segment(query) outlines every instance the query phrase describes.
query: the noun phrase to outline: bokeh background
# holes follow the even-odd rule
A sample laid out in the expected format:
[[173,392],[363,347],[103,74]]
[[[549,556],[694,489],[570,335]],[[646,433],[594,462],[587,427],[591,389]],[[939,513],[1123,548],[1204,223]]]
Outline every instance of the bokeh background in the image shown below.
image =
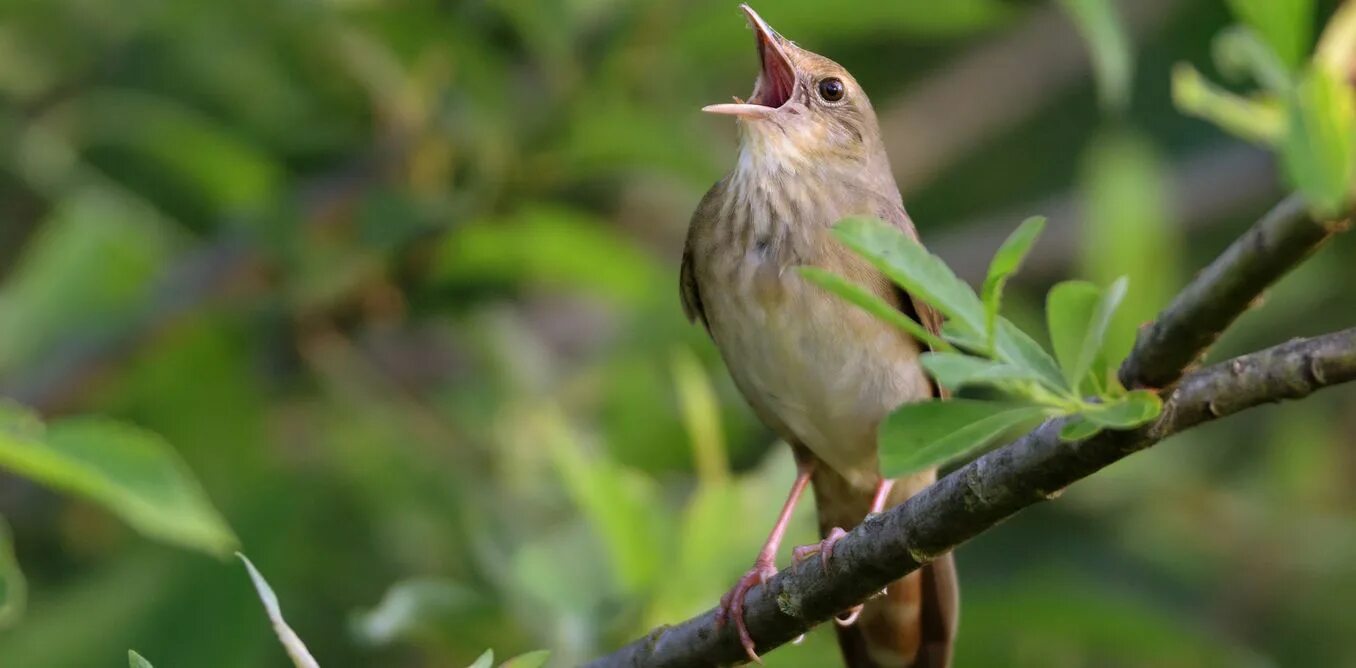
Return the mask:
[[[683,321],[676,290],[678,261],[690,211],[735,157],[733,122],[698,113],[702,105],[748,94],[757,68],[752,36],[732,1],[624,0],[10,0],[0,7],[0,394],[49,416],[108,414],[164,435],[187,461],[279,594],[289,620],[324,666],[464,666],[489,647],[502,657],[545,647],[565,667],[709,607],[751,561],[793,476],[789,452],[749,415],[701,329]],[[1130,297],[1114,333],[1123,344],[1191,275],[1285,192],[1271,157],[1173,109],[1169,69],[1186,60],[1214,78],[1211,37],[1234,20],[1219,0],[1129,0],[1118,3],[1119,30],[1080,29],[1062,2],[975,0],[828,3],[782,0],[756,6],[785,35],[846,65],[872,95],[902,192],[927,244],[973,281],[1003,237],[1026,215],[1048,214],[1052,224],[1011,290],[1012,318],[1039,330],[1042,294],[1057,279],[1131,277]],[[964,596],[958,666],[1356,666],[1356,392],[1349,388],[1245,415],[1182,436],[1115,466],[976,539],[958,552]],[[0,666],[48,668],[120,665],[130,647],[160,666],[288,666],[239,565],[148,541],[97,506],[0,474],[0,512],[10,523],[31,599],[23,620],[0,632]],[[1283,282],[1219,344],[1216,357],[1349,325],[1356,310],[1356,243],[1341,239]],[[768,656],[771,666],[834,665],[831,632]],[[1122,37],[1131,57],[1097,62],[1088,46]],[[814,537],[807,503],[790,542]],[[1318,1],[1315,31],[1336,3]]]

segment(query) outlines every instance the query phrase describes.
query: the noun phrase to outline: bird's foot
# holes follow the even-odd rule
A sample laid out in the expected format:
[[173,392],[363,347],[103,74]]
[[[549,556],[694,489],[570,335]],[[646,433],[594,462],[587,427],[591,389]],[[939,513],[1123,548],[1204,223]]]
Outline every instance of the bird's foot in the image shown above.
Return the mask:
[[[793,549],[793,559],[796,566],[817,554],[820,559],[822,568],[827,569],[828,562],[832,555],[833,546],[842,538],[848,534],[841,528],[835,526],[829,533],[827,537],[816,544],[800,546]],[[856,621],[864,606],[860,604],[848,610],[845,615],[834,616],[834,623],[844,627],[850,626]]]
[[796,566],[818,553],[822,568],[827,569],[829,560],[832,555],[833,546],[842,538],[847,535],[845,531],[837,526],[830,530],[828,536],[816,544],[798,546],[793,549],[793,560]]
[[754,566],[741,577],[730,591],[721,598],[716,620],[718,625],[724,625],[728,620],[733,619],[742,646],[751,661],[761,664],[762,662],[755,650],[755,645],[744,622],[744,600],[747,594],[754,586],[764,584],[779,571],[770,558],[766,559],[760,556],[755,562]]

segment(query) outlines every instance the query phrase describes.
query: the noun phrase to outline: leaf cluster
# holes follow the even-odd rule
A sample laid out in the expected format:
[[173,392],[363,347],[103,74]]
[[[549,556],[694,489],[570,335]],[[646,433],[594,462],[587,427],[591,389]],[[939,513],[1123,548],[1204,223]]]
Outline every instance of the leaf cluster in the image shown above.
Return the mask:
[[1217,35],[1213,48],[1216,67],[1230,79],[1255,82],[1259,88],[1247,95],[1236,94],[1212,82],[1191,65],[1183,63],[1175,67],[1172,86],[1174,102],[1181,111],[1210,121],[1232,134],[1277,151],[1287,180],[1303,195],[1316,215],[1335,216],[1349,199],[1356,176],[1356,104],[1348,78],[1356,58],[1356,8],[1347,2],[1335,15],[1321,37],[1313,58],[1308,60],[1314,17],[1314,0],[1231,0],[1230,5],[1239,22]]
[[1054,286],[1047,295],[1046,316],[1052,351],[1047,351],[1031,336],[1001,314],[1004,287],[1025,259],[1046,223],[1037,216],[1023,222],[996,251],[979,294],[955,275],[945,263],[895,227],[873,218],[853,217],[839,222],[833,230],[837,239],[869,261],[905,291],[934,307],[947,318],[939,334],[934,334],[865,289],[822,269],[806,267],[799,270],[807,279],[910,333],[933,349],[921,355],[921,364],[941,387],[953,394],[980,389],[988,394],[906,404],[897,409],[880,428],[880,455],[883,474],[896,476],[941,465],[979,449],[1011,429],[1055,416],[1069,416],[1061,436],[1078,441],[1105,429],[1130,429],[1153,419],[1161,412],[1161,399],[1147,390],[1126,391],[1114,375],[1117,360],[1108,359],[1104,347],[1109,324],[1127,289],[1125,277],[1104,288],[1085,281],[1065,281]]

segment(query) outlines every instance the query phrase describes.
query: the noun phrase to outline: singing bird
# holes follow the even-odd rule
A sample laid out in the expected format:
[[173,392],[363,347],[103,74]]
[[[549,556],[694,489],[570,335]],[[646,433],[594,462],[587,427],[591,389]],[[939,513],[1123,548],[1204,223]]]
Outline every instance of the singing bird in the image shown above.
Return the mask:
[[[878,217],[917,238],[890,169],[873,108],[861,87],[843,67],[780,36],[747,5],[740,6],[754,30],[762,68],[749,100],[706,106],[703,111],[735,117],[739,139],[736,167],[709,190],[692,216],[680,273],[681,300],[688,318],[703,324],[719,350],[737,386],[758,417],[793,448],[798,474],[778,519],[753,566],[721,600],[721,620],[734,624],[750,660],[759,661],[742,615],[746,592],[776,573],[774,560],[793,509],[807,485],[813,485],[822,543],[795,549],[795,558],[832,559],[832,543],[869,514],[901,502],[935,480],[935,471],[892,480],[881,477],[877,455],[878,426],[900,404],[931,399],[939,390],[918,364],[922,345],[911,336],[805,281],[794,268],[802,266],[820,267],[851,279],[937,333],[942,319],[935,310],[908,295],[830,235],[833,223],[852,214]],[[888,587],[884,594],[837,618],[840,646],[848,667],[949,666],[957,620],[958,592],[952,559],[948,553]]]

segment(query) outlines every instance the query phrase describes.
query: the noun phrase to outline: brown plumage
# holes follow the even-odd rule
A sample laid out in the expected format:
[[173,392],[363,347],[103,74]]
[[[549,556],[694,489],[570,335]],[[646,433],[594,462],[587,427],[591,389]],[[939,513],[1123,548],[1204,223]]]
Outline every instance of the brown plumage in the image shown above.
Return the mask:
[[[874,215],[916,235],[891,174],[871,104],[856,82],[842,67],[779,36],[747,6],[743,8],[755,30],[762,69],[750,102],[707,106],[706,111],[737,116],[740,136],[737,166],[705,195],[692,220],[679,279],[687,316],[702,323],[716,343],[739,389],[760,419],[792,445],[801,472],[779,520],[752,569],[721,602],[725,618],[734,622],[751,658],[757,659],[741,617],[744,593],[776,570],[772,563],[791,509],[808,479],[814,490],[824,544],[799,554],[831,550],[836,528],[851,529],[871,511],[899,503],[935,479],[935,471],[887,483],[879,474],[875,437],[881,421],[899,404],[929,399],[938,391],[917,362],[922,346],[908,335],[804,281],[793,268],[804,265],[826,268],[866,287],[937,332],[942,324],[938,313],[901,292],[885,276],[831,238],[830,225],[848,215]],[[848,667],[949,666],[958,605],[956,579],[950,555],[889,586],[885,594],[868,602],[852,622],[837,629]]]

